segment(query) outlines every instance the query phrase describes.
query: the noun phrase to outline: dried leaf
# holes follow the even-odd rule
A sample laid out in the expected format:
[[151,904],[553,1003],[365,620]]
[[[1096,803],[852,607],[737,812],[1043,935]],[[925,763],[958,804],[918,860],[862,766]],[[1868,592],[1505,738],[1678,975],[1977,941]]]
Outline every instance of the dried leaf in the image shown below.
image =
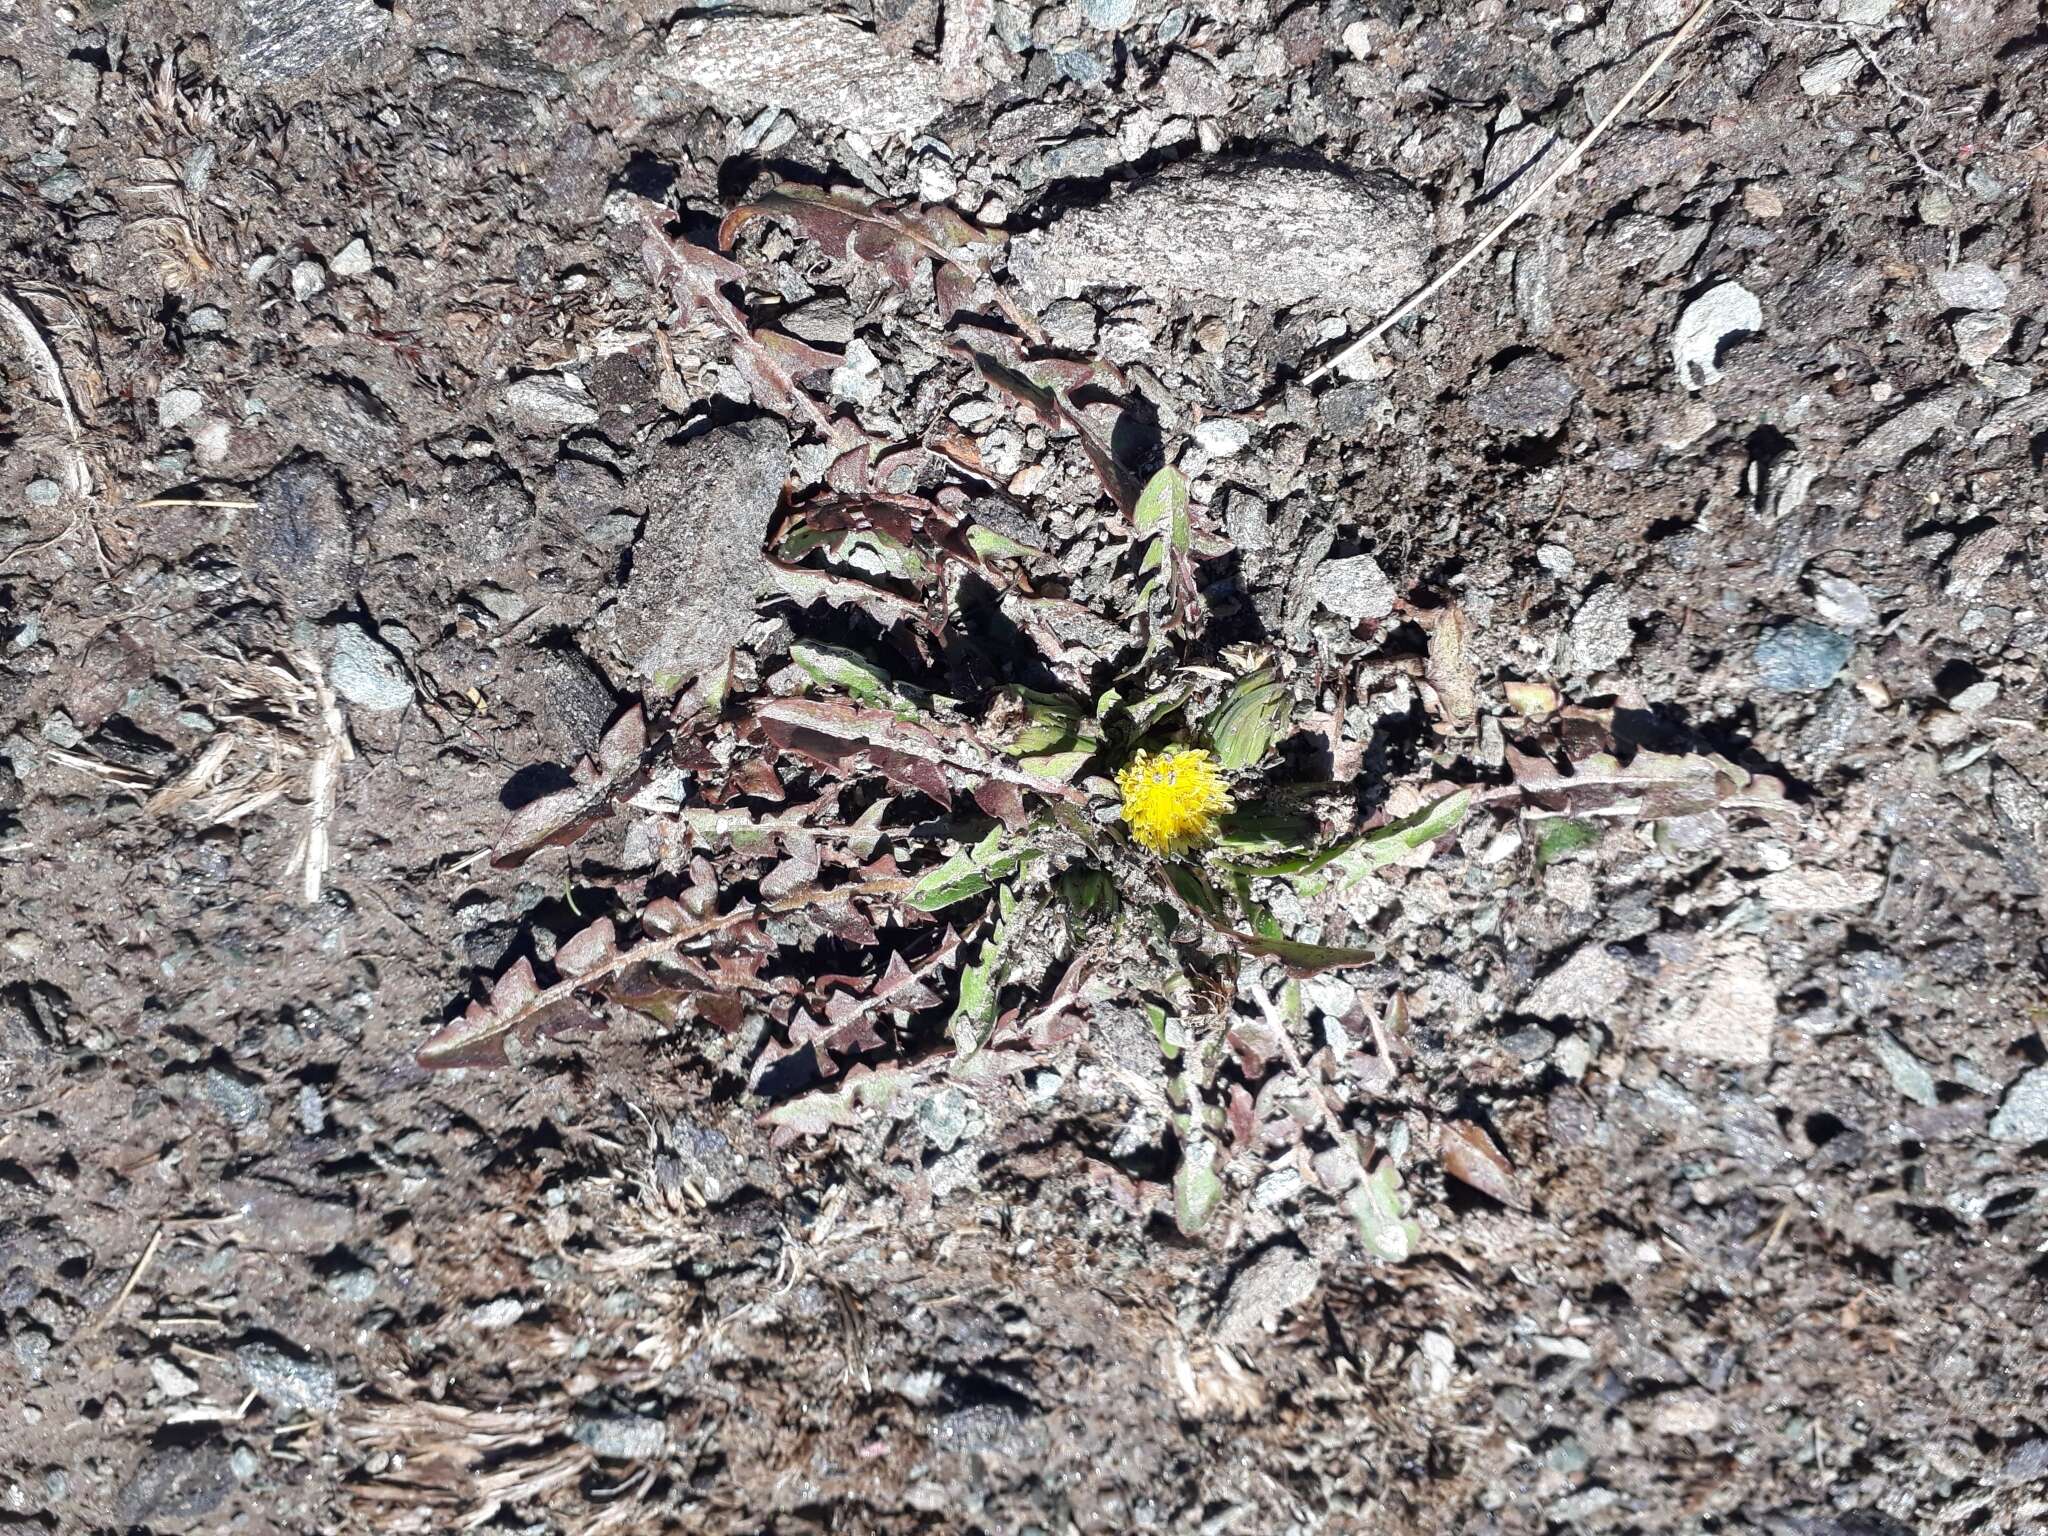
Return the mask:
[[761,217],[773,217],[818,243],[833,259],[870,265],[901,289],[912,285],[919,264],[927,258],[960,269],[971,284],[986,271],[985,254],[999,247],[1007,237],[978,228],[950,206],[881,203],[857,194],[784,184],[729,212],[719,226],[718,241],[728,251],[746,225]]
[[665,210],[641,198],[634,207],[643,231],[642,258],[652,278],[667,287],[678,304],[688,313],[706,316],[733,341],[733,362],[759,403],[783,415],[802,414],[823,430],[830,424],[826,412],[797,384],[800,376],[838,366],[842,360],[784,335],[752,330],[740,308],[723,294],[723,285],[744,280],[744,269],[715,252],[667,234]]
[[1475,720],[1478,705],[1476,669],[1469,655],[1469,623],[1461,606],[1454,603],[1437,613],[1429,634],[1425,679],[1436,693],[1445,721],[1459,732],[1468,728]]
[[849,1069],[838,1089],[813,1091],[770,1109],[760,1119],[771,1130],[770,1145],[781,1149],[802,1138],[822,1136],[834,1129],[854,1126],[863,1112],[886,1111],[914,1078],[910,1070],[890,1067],[872,1068],[862,1065]]
[[1753,809],[1768,816],[1792,811],[1779,781],[1750,773],[1718,754],[1669,754],[1640,749],[1625,767],[1612,753],[1600,752],[1576,761],[1568,774],[1547,760],[1509,747],[1506,755],[1515,783],[1485,793],[1487,801],[1522,799],[1562,815],[1652,820],[1696,814],[1720,807]]
[[604,1023],[571,999],[541,990],[530,961],[523,957],[494,984],[488,1001],[471,1003],[461,1017],[446,1024],[418,1049],[415,1059],[428,1070],[499,1067],[509,1064],[505,1043],[515,1036],[530,1048],[540,1040],[573,1030],[602,1031]]
[[945,808],[951,808],[951,791],[944,769],[945,747],[931,732],[884,712],[832,701],[793,698],[771,701],[756,712],[765,736],[777,746],[839,772],[865,767],[878,771],[898,787],[923,793]]
[[1443,1122],[1439,1144],[1439,1154],[1446,1173],[1511,1209],[1527,1211],[1527,1198],[1512,1167],[1487,1132],[1475,1123],[1463,1119]]
[[581,976],[614,959],[617,954],[616,928],[610,917],[600,917],[559,946],[555,958],[556,968],[565,976]]

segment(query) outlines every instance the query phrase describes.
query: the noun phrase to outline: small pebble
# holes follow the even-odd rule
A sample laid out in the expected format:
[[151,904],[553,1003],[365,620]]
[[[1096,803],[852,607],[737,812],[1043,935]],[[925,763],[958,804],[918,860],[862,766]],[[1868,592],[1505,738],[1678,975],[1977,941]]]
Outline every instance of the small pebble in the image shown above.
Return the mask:
[[334,626],[334,651],[328,674],[335,691],[350,703],[371,711],[386,712],[404,709],[413,701],[413,687],[396,655],[357,624],[346,622]]
[[1995,311],[2004,307],[2009,293],[2009,286],[2004,278],[1983,262],[1967,262],[1934,274],[1931,280],[1939,299],[1948,307],[1982,311]]
[[352,240],[333,257],[329,269],[337,277],[351,278],[366,275],[372,270],[373,261],[369,246],[363,238],[359,237]]
[[196,417],[205,409],[205,399],[199,391],[188,388],[169,388],[158,396],[157,411],[159,427],[167,430],[175,428]]
[[1194,430],[1193,436],[1197,444],[1214,457],[1230,457],[1243,450],[1249,442],[1250,432],[1248,425],[1241,421],[1225,418],[1211,418],[1200,423]]
[[300,302],[308,301],[326,289],[326,270],[320,262],[313,260],[306,260],[295,264],[291,270],[291,282],[294,295]]
[[1820,625],[1802,620],[1786,624],[1769,632],[1756,644],[1754,660],[1761,686],[1776,692],[1821,692],[1831,685],[1846,665],[1854,647],[1850,638]]

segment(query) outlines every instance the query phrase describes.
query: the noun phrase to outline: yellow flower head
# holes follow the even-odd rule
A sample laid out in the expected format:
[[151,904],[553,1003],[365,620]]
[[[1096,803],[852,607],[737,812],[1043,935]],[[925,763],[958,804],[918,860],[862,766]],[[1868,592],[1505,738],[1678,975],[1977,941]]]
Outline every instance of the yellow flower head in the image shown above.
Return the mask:
[[1217,836],[1217,818],[1233,808],[1223,779],[1208,750],[1173,747],[1155,754],[1139,751],[1115,778],[1123,802],[1122,813],[1138,842],[1159,855],[1173,856],[1207,844]]

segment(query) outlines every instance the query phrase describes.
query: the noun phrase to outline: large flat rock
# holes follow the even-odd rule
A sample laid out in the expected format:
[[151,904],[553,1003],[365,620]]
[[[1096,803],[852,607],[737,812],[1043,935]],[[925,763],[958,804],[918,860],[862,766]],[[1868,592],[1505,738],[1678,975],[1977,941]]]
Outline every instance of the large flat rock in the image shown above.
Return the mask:
[[1390,175],[1355,176],[1328,169],[1262,165],[1219,166],[1204,164],[1162,175],[1101,203],[1064,213],[1044,229],[1021,236],[1012,245],[1011,269],[1039,293],[1098,285],[1141,286],[1152,292],[1182,290],[1279,306],[1315,299],[1373,309],[1392,306],[1423,282],[1429,229],[1426,205],[1419,195]]
[[790,467],[790,440],[786,427],[773,419],[759,418],[715,430],[660,451],[653,466],[635,487],[648,509],[622,594],[597,622],[598,637],[657,696],[673,694],[697,678],[722,668],[754,617],[754,599],[769,574],[762,549]]
[[679,27],[670,34],[665,70],[671,79],[705,94],[720,106],[744,114],[772,105],[800,118],[882,137],[915,134],[947,110],[940,69],[915,55],[892,53],[878,37],[842,19],[821,16],[716,18],[701,26]]

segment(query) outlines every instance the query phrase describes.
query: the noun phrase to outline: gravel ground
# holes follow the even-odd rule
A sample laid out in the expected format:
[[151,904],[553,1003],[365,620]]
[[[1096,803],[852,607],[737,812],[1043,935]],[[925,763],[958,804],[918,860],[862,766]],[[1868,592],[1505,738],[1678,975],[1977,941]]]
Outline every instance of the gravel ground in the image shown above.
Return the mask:
[[[1467,246],[1629,85],[1684,14],[1667,0],[1410,6],[1394,0],[857,0],[829,15],[777,0],[735,14],[582,0],[29,1],[0,24],[0,1376],[5,1520],[39,1530],[1647,1533],[1916,1536],[2048,1529],[2047,741],[2043,734],[2048,29],[2033,3],[1722,5],[1556,195],[1364,359],[1310,385],[1314,368]],[[1336,1213],[1245,1167],[1198,1239],[1174,1228],[1166,1124],[1111,1071],[1133,1022],[1107,1013],[1003,1115],[965,1094],[775,1146],[730,1043],[628,1017],[510,1072],[426,1072],[413,1052],[491,978],[574,930],[576,890],[658,866],[669,816],[644,808],[508,871],[487,858],[510,811],[562,786],[633,700],[737,643],[736,688],[760,686],[793,635],[866,635],[859,614],[750,605],[779,478],[824,479],[829,418],[883,442],[958,440],[1093,601],[1112,563],[1099,487],[1074,438],[1011,408],[949,349],[957,293],[756,220],[730,251],[752,320],[832,359],[781,395],[747,336],[675,310],[642,261],[644,198],[696,244],[772,179],[949,206],[1012,239],[966,309],[1123,381],[1131,464],[1176,463],[1231,554],[1203,578],[1225,629],[1298,665],[1303,706],[1359,782],[1501,781],[1526,684],[1602,705],[1630,745],[1717,754],[1787,787],[1782,814],[1715,809],[1625,826],[1562,856],[1511,817],[1474,817],[1426,865],[1389,869],[1344,916],[1386,959],[1313,985],[1320,1018],[1409,1013],[1372,1113],[1383,1144],[1473,1121],[1514,1170],[1502,1199],[1413,1159],[1417,1253],[1375,1261]],[[1424,628],[1454,604],[1466,631],[1460,714]]]

